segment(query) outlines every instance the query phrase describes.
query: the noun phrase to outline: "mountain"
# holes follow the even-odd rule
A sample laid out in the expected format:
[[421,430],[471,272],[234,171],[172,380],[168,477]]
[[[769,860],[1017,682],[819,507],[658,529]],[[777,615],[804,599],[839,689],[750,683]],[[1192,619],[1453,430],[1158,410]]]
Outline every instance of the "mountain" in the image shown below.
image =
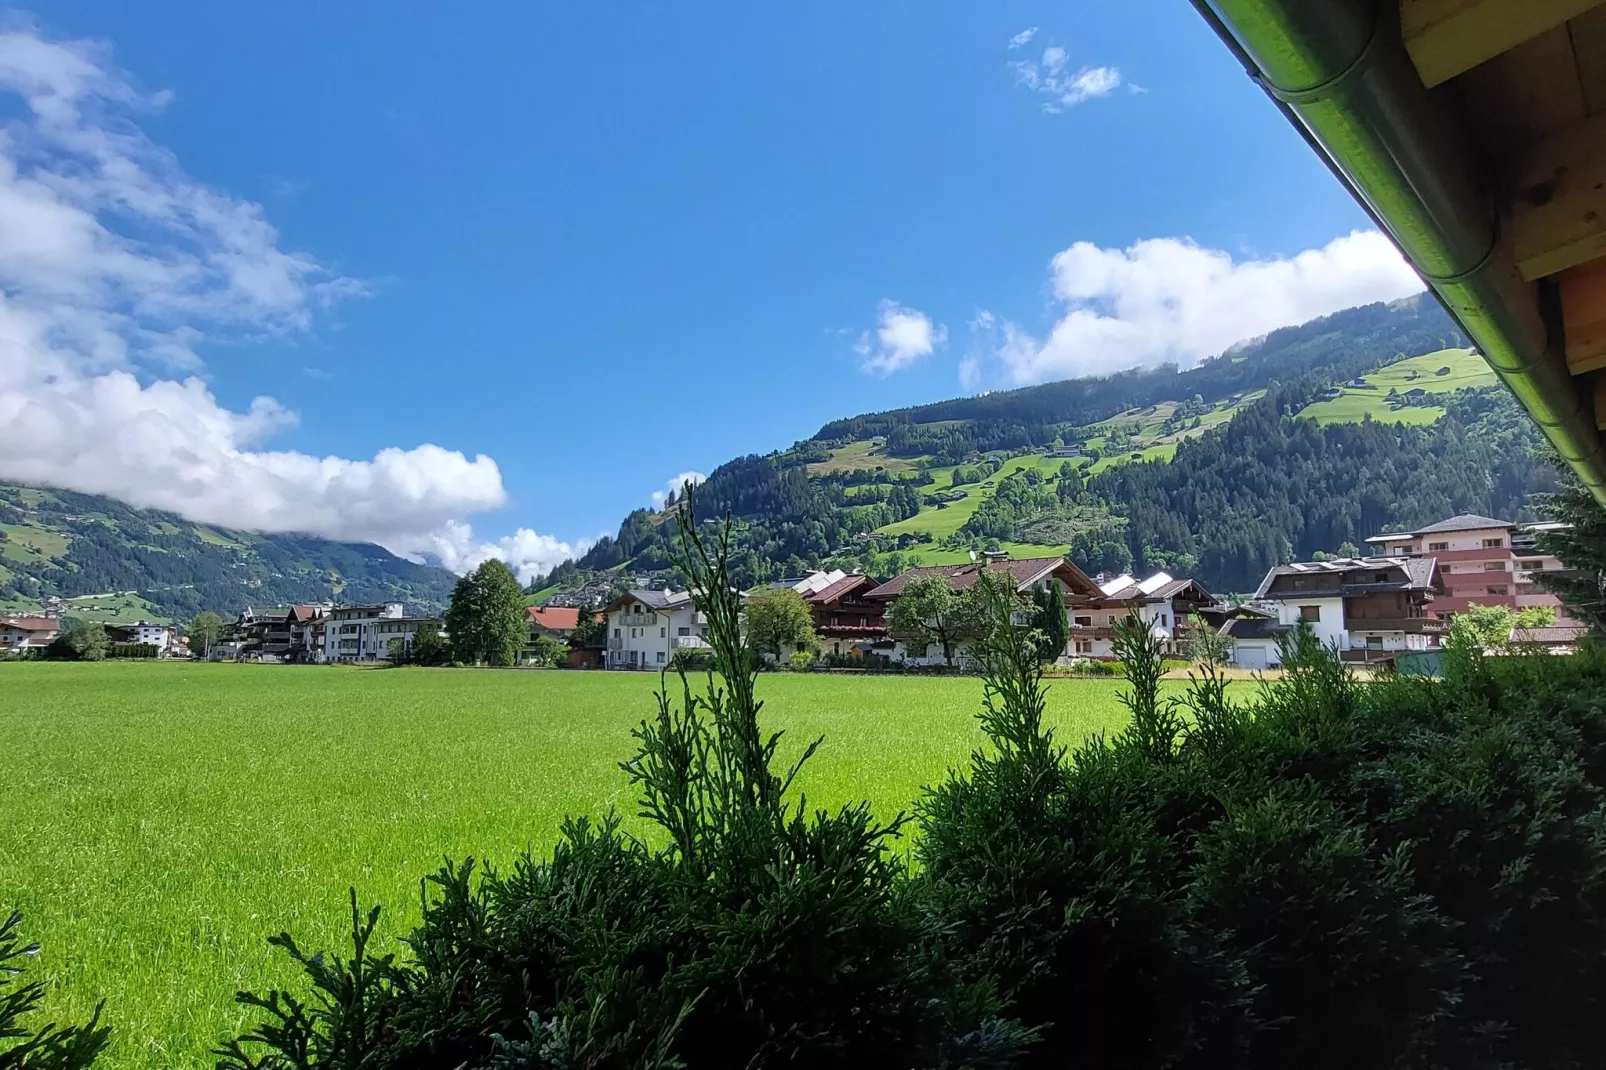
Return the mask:
[[[974,549],[1003,548],[1021,554],[1067,553],[1088,571],[1167,568],[1193,574],[1218,593],[1251,589],[1269,566],[1363,540],[1387,527],[1424,523],[1463,510],[1520,519],[1532,514],[1528,495],[1554,486],[1554,471],[1537,456],[1540,438],[1441,307],[1426,296],[1356,308],[1272,333],[1186,370],[1168,367],[1073,380],[837,420],[785,451],[739,458],[717,467],[693,497],[700,518],[731,517],[734,573],[748,583],[831,564],[887,576],[913,564],[965,560]],[[536,586],[559,589],[621,569],[673,571],[673,502],[663,511],[636,510],[578,561],[564,565]]]
[[101,619],[135,616],[184,621],[203,609],[231,616],[248,603],[257,606],[333,600],[406,602],[411,612],[438,612],[449,598],[455,577],[444,569],[408,562],[375,545],[342,543],[303,535],[254,533],[196,524],[169,513],[135,509],[103,496],[0,483],[0,610],[34,608],[42,596],[79,599],[78,608]]

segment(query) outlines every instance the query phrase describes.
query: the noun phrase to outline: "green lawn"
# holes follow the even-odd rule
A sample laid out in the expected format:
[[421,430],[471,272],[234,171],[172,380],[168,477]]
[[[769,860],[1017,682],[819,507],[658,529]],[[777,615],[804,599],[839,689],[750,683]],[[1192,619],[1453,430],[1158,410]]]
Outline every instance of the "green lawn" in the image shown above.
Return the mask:
[[[1424,426],[1436,422],[1446,411],[1440,406],[1413,407],[1394,410],[1387,404],[1387,394],[1391,388],[1403,393],[1418,387],[1430,394],[1447,394],[1459,389],[1493,385],[1499,381],[1483,358],[1471,350],[1449,349],[1397,361],[1363,377],[1373,388],[1344,388],[1341,396],[1335,399],[1313,403],[1300,412],[1300,416],[1316,420],[1320,424],[1359,423],[1369,414],[1375,421]],[[1445,375],[1437,374],[1440,368],[1450,369]]]
[[[49,983],[48,1012],[81,1019],[102,996],[116,1037],[106,1067],[209,1067],[206,1050],[243,1021],[233,991],[293,978],[264,938],[286,928],[311,946],[341,947],[345,889],[386,907],[388,934],[415,918],[419,878],[445,857],[477,856],[505,865],[526,845],[545,850],[563,814],[635,809],[617,762],[632,752],[631,730],[652,708],[650,675],[133,663],[84,664],[0,664],[0,737],[6,741],[4,793],[0,793],[0,905],[25,910],[28,936],[44,944],[33,971]],[[977,680],[776,675],[762,679],[766,724],[787,729],[786,755],[823,732],[826,743],[800,781],[812,801],[827,806],[868,796],[884,814],[905,806],[981,741],[973,719],[981,691]],[[1116,681],[1057,681],[1050,692],[1051,718],[1068,742],[1124,723]]]
[[889,472],[912,472],[916,466],[910,460],[886,455],[883,446],[870,439],[851,443],[832,451],[829,460],[808,465],[809,474],[820,474],[832,472],[881,468]]

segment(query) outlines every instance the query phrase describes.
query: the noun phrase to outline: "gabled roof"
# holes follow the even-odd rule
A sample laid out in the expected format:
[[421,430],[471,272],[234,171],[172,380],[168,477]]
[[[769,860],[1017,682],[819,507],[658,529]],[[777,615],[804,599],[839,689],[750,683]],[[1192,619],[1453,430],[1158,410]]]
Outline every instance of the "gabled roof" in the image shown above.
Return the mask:
[[898,597],[909,583],[916,579],[931,576],[943,578],[952,590],[963,591],[975,586],[984,574],[1006,574],[1013,577],[1017,588],[1027,589],[1051,576],[1061,579],[1074,594],[1094,598],[1102,597],[1101,589],[1073,563],[1063,557],[974,562],[961,564],[922,567],[909,570],[868,592],[865,597],[873,599],[892,599]]
[[292,605],[286,616],[287,621],[293,623],[304,623],[312,621],[323,615],[325,611],[323,606],[307,604]]
[[1137,581],[1127,574],[1099,586],[1105,599],[1124,602],[1139,601],[1153,603],[1169,601],[1192,587],[1205,599],[1214,598],[1200,584],[1190,579],[1176,579],[1162,570],[1141,581]]
[[578,628],[580,611],[577,607],[544,607],[528,607],[525,612],[526,622],[538,624],[551,631],[571,631]]
[[0,619],[0,628],[8,628],[16,630],[32,632],[42,632],[59,631],[60,621],[56,619],[43,617],[27,616],[28,617],[6,618]]
[[812,605],[826,605],[862,588],[862,593],[867,593],[879,585],[875,579],[867,575],[860,574],[845,576],[826,587],[806,596],[806,600]]
[[1419,535],[1494,528],[1510,528],[1514,526],[1511,522],[1474,514],[1462,514],[1420,529],[1413,533]]
[[[1277,579],[1286,576],[1307,576],[1326,577],[1330,583],[1321,589],[1335,597],[1346,584],[1369,583],[1374,581],[1349,579],[1351,573],[1402,570],[1405,581],[1390,581],[1393,585],[1411,589],[1433,589],[1437,582],[1437,561],[1434,556],[1415,557],[1380,557],[1331,559],[1324,561],[1301,562],[1278,566],[1269,570],[1255,594],[1256,599],[1266,598]],[[1313,591],[1291,592],[1290,596],[1297,594],[1309,596],[1318,593]],[[1284,595],[1278,594],[1270,597],[1279,598]]]
[[692,596],[690,591],[674,591],[630,590],[612,602],[607,608],[610,611],[621,608],[626,604],[639,603],[653,610],[670,610],[689,604]]
[[1581,625],[1557,625],[1535,628],[1514,628],[1509,635],[1509,640],[1514,643],[1562,644],[1578,642],[1587,632],[1587,628]]

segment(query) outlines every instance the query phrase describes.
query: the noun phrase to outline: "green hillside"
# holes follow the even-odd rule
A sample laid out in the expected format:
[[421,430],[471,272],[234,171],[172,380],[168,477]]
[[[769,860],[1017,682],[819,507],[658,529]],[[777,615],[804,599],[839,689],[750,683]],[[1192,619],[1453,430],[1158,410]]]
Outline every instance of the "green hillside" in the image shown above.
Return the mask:
[[43,599],[64,598],[63,611],[108,622],[185,620],[204,609],[231,615],[246,605],[280,605],[294,602],[400,600],[416,611],[436,612],[449,597],[454,577],[444,570],[403,560],[374,545],[340,543],[304,535],[252,533],[195,524],[164,512],[135,509],[103,496],[0,483],[0,611],[36,611]]
[[[1342,395],[1334,399],[1319,401],[1302,410],[1301,415],[1323,424],[1359,422],[1368,416],[1377,421],[1417,425],[1433,424],[1445,414],[1443,398],[1456,390],[1496,385],[1498,380],[1483,358],[1473,349],[1446,349],[1397,361],[1362,377],[1370,388],[1342,386]],[[1427,403],[1406,404],[1408,391],[1420,388],[1431,396]]]

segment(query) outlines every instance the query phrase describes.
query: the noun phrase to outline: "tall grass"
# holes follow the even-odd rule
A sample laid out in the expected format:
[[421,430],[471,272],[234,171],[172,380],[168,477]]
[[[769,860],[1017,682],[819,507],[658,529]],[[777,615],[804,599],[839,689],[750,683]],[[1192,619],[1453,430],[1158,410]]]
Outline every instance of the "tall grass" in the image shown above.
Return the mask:
[[[0,803],[0,905],[25,911],[29,935],[45,948],[33,974],[48,981],[45,1013],[83,1020],[102,997],[113,1038],[104,1067],[209,1066],[205,1052],[244,1021],[233,992],[291,980],[292,966],[265,944],[266,935],[288,929],[313,947],[342,945],[341,910],[349,885],[384,908],[380,944],[417,921],[418,879],[447,856],[506,862],[527,845],[545,851],[562,816],[617,808],[633,823],[635,801],[617,761],[632,751],[631,730],[653,710],[656,675],[400,670],[166,664],[0,665],[0,733],[11,759]],[[812,802],[830,806],[867,797],[885,817],[906,806],[977,744],[978,680],[775,675],[758,683],[776,727],[788,729],[782,753],[822,734],[826,742],[799,782]],[[1057,681],[1050,692],[1048,718],[1067,742],[1126,723],[1115,681]]]

